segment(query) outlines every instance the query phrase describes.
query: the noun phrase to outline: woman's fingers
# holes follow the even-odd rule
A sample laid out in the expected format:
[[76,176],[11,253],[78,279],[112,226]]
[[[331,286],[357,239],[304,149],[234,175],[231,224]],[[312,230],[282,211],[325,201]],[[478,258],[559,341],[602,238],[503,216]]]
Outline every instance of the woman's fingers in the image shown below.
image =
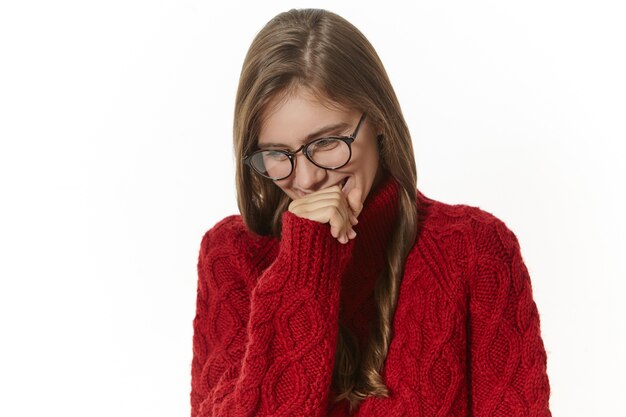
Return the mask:
[[340,187],[336,185],[331,187],[320,190],[300,198],[294,200],[290,203],[289,208],[290,211],[300,206],[307,205],[319,200],[323,198],[328,198],[333,196],[337,197],[341,192]]
[[347,201],[351,210],[354,214],[356,218],[360,213],[363,207],[362,198],[362,193],[360,189],[354,188],[349,193],[347,197]]
[[333,186],[310,194],[304,197],[292,201],[289,206],[288,210],[300,217],[305,218],[322,223],[330,223],[331,235],[342,243],[346,243],[355,237],[356,233],[351,227],[359,222],[356,217],[362,208],[360,202],[360,191],[351,195],[347,199],[342,192],[340,186]]
[[[295,207],[295,209],[299,209],[304,212],[312,212],[329,206],[333,206],[340,210],[344,211],[347,215],[348,211],[347,210],[348,204],[339,196],[327,195],[322,197],[321,195],[319,199],[314,199],[310,200],[307,204],[301,204]],[[346,220],[350,217],[346,216]]]
[[342,243],[347,243],[348,241],[356,236],[356,234],[352,228],[351,224],[348,223],[345,219],[346,214],[337,211],[333,211],[330,217],[331,234],[336,238]]

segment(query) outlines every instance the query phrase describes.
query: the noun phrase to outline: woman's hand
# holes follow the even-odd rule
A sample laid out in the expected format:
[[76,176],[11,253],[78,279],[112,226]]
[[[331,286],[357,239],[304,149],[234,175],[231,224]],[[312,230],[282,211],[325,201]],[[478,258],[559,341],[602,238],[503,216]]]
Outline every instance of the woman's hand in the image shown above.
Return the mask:
[[288,210],[298,216],[304,218],[322,223],[330,223],[332,236],[336,238],[342,243],[346,243],[355,237],[356,233],[352,227],[358,223],[357,217],[360,213],[363,207],[361,200],[361,191],[358,189],[351,190],[347,197],[343,193],[339,184],[331,187],[317,191],[297,200],[293,200],[290,204]]

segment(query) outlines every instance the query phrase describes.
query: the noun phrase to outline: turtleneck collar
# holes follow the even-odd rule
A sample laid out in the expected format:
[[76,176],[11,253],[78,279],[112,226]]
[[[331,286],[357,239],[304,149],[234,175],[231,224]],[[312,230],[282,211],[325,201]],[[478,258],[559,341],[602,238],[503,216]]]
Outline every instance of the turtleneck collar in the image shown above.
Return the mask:
[[393,230],[397,216],[398,206],[398,197],[399,185],[393,176],[388,171],[383,171],[383,174],[377,187],[371,191],[366,200],[363,208],[358,218],[359,222],[354,228],[357,234],[355,241],[355,246],[353,255],[365,256],[366,259],[378,259],[386,253],[387,244]]
[[367,327],[374,317],[373,293],[378,276],[385,266],[387,247],[392,234],[397,217],[399,204],[398,202],[399,184],[392,175],[385,171],[377,187],[371,191],[358,218],[359,222],[354,228],[357,234],[354,240],[354,244],[351,260],[342,279],[341,320],[349,325],[355,332],[359,340],[364,343],[367,333]]

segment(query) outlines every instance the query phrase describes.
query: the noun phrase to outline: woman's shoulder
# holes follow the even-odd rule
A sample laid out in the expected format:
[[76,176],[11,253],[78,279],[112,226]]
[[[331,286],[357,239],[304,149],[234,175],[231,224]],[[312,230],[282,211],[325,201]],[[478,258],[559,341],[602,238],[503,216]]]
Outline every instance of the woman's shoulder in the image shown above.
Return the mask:
[[225,217],[214,224],[205,234],[209,234],[214,237],[228,238],[228,237],[244,233],[246,228],[241,215],[232,214]]
[[268,241],[273,239],[270,237],[257,235],[249,230],[245,224],[241,215],[229,215],[219,221],[212,227],[204,233],[201,244],[201,256],[206,256],[211,249],[215,249],[225,254],[231,252],[241,255],[248,252],[256,252],[256,249],[267,245]]
[[418,202],[418,222],[421,234],[427,234],[442,242],[452,245],[460,245],[478,250],[487,249],[498,242],[507,251],[518,247],[518,241],[516,236],[503,220],[484,208],[467,204],[458,203],[454,204],[441,201],[428,197],[418,190],[417,198]]

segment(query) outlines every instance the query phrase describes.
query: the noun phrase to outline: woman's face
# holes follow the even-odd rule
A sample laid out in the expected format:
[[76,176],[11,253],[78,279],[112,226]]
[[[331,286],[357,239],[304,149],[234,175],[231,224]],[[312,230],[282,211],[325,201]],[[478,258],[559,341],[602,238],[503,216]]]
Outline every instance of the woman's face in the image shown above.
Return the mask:
[[[329,136],[348,136],[354,133],[362,114],[356,111],[344,110],[337,107],[325,106],[312,94],[301,88],[295,93],[290,95],[285,99],[270,105],[259,135],[258,145],[259,149],[287,149],[293,151],[312,140]],[[349,162],[343,167],[333,170],[328,170],[318,167],[306,158],[302,151],[295,154],[294,169],[290,176],[273,182],[294,200],[316,191],[336,185],[341,185],[345,196],[354,188],[360,188],[363,202],[371,190],[377,186],[382,174],[376,137],[378,133],[366,117],[352,145],[352,155]]]

